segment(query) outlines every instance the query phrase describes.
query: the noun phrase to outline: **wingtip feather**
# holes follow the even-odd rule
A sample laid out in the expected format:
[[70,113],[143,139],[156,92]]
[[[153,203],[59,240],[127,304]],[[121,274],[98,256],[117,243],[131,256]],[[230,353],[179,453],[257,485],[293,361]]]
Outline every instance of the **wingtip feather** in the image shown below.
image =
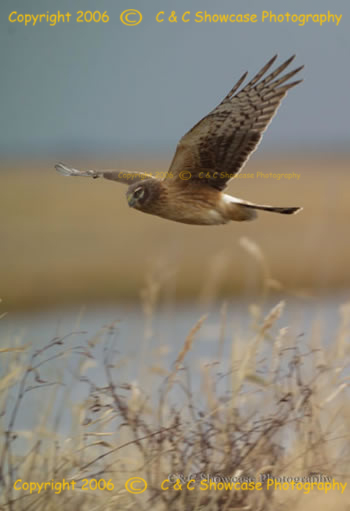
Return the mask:
[[72,174],[72,169],[66,166],[63,162],[56,163],[54,167],[56,171],[62,174],[67,176],[71,176]]

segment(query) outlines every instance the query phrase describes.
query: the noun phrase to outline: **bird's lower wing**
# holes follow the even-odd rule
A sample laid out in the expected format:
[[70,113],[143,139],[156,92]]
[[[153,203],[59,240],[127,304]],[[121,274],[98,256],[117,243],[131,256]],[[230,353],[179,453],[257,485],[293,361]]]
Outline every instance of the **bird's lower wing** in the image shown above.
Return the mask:
[[66,176],[75,176],[97,178],[102,177],[106,179],[112,180],[124,184],[131,184],[135,182],[154,177],[150,174],[143,173],[124,170],[80,170],[67,166],[61,162],[55,165],[56,171]]

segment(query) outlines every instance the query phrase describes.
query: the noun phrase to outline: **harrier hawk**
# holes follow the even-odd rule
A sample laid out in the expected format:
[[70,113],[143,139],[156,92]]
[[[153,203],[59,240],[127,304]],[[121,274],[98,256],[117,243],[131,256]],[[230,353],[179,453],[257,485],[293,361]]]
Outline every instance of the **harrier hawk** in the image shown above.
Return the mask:
[[231,179],[238,174],[261,139],[263,134],[288,90],[303,80],[285,83],[303,68],[302,66],[285,74],[281,74],[293,60],[294,55],[266,76],[267,72],[276,60],[277,54],[243,87],[239,89],[248,74],[244,73],[220,104],[181,138],[168,171],[164,179],[156,179],[153,175],[136,172],[113,170],[93,170],[79,171],[60,163],[56,165],[56,171],[69,176],[85,176],[95,178],[101,177],[129,185],[126,195],[130,207],[171,220],[188,224],[205,225],[225,224],[232,220],[239,221],[250,220],[256,217],[256,209],[286,214],[293,214],[299,211],[300,207],[278,207],[256,204],[227,195],[223,191]]

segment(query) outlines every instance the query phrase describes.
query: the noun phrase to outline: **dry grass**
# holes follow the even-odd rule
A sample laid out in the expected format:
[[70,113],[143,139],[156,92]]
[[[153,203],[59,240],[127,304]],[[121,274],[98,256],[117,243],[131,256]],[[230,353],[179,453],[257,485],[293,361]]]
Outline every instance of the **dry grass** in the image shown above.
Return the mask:
[[[237,241],[242,234],[256,239],[264,251],[268,265],[285,288],[309,293],[350,286],[350,239],[347,235],[350,212],[348,193],[350,186],[349,159],[330,155],[322,158],[302,156],[293,159],[286,156],[271,160],[254,157],[246,168],[246,173],[270,172],[302,174],[299,180],[239,179],[231,183],[229,192],[259,202],[286,205],[303,205],[305,210],[294,218],[262,213],[256,222],[242,224],[234,223],[220,227],[196,227],[177,224],[129,210],[125,198],[125,187],[108,182],[65,178],[55,173],[50,162],[45,166],[42,162],[34,171],[33,165],[6,166],[1,172],[0,203],[0,233],[2,244],[0,272],[1,294],[9,310],[71,302],[136,300],[145,274],[166,266],[178,299],[191,298],[200,292],[203,299],[211,294],[214,283],[219,296],[247,291],[255,293],[253,267],[246,259]],[[151,171],[164,170],[169,162],[121,161],[113,164],[118,167]],[[109,167],[111,162],[85,162],[88,166]],[[73,160],[71,164],[84,165],[80,160]],[[203,273],[208,276],[203,284]]]
[[[108,510],[153,509],[157,511],[227,510],[266,511],[317,509],[349,510],[349,487],[344,494],[332,490],[326,495],[318,489],[307,495],[300,491],[228,491],[200,490],[200,474],[257,478],[262,474],[297,477],[318,474],[343,482],[350,482],[349,465],[350,455],[349,362],[350,304],[343,305],[338,331],[325,347],[311,331],[303,343],[286,328],[278,330],[275,323],[283,313],[284,305],[281,301],[264,317],[261,307],[252,307],[252,331],[245,334],[249,341],[243,344],[236,340],[231,345],[231,360],[221,356],[203,365],[198,382],[195,377],[195,368],[188,365],[186,360],[205,318],[201,318],[189,333],[171,367],[154,367],[149,369],[150,386],[120,381],[119,372],[123,354],[116,350],[119,335],[114,324],[84,342],[77,337],[56,338],[35,352],[20,344],[1,351],[0,409],[1,427],[4,441],[0,449],[1,493],[0,507],[5,511]],[[58,494],[48,489],[39,494],[13,490],[14,481],[19,480],[42,482],[77,481],[75,490],[65,490]],[[275,280],[269,273],[261,251],[256,244],[246,239],[243,244],[257,262],[258,270],[264,277],[262,304]],[[150,281],[144,293],[146,324],[151,324],[163,282]],[[30,407],[36,393],[41,393],[37,425],[29,431],[20,430],[19,411]],[[171,473],[175,479],[196,474],[198,479],[194,490],[161,489],[161,484]],[[73,381],[55,379],[50,367],[54,362],[59,365],[77,356],[79,360],[72,365]],[[73,419],[69,434],[47,425],[51,416],[57,417],[68,410]],[[142,477],[147,481],[148,489],[140,495],[129,494],[124,485],[130,477]],[[85,480],[110,480],[113,490],[81,490]],[[70,390],[83,383],[88,390],[87,397],[69,406]],[[62,410],[54,409],[53,403],[58,402],[57,388],[66,383]],[[92,377],[91,366],[97,366],[104,375],[102,383]],[[216,340],[219,344],[218,352],[224,352],[220,333]],[[223,330],[226,313],[223,309]]]

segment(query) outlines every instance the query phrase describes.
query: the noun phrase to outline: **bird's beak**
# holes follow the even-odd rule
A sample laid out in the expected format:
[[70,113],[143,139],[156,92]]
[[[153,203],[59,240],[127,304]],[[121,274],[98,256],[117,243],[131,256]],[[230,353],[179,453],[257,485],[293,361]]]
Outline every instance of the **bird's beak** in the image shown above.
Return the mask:
[[133,207],[135,203],[135,200],[132,193],[128,193],[127,196],[127,200],[130,207]]

